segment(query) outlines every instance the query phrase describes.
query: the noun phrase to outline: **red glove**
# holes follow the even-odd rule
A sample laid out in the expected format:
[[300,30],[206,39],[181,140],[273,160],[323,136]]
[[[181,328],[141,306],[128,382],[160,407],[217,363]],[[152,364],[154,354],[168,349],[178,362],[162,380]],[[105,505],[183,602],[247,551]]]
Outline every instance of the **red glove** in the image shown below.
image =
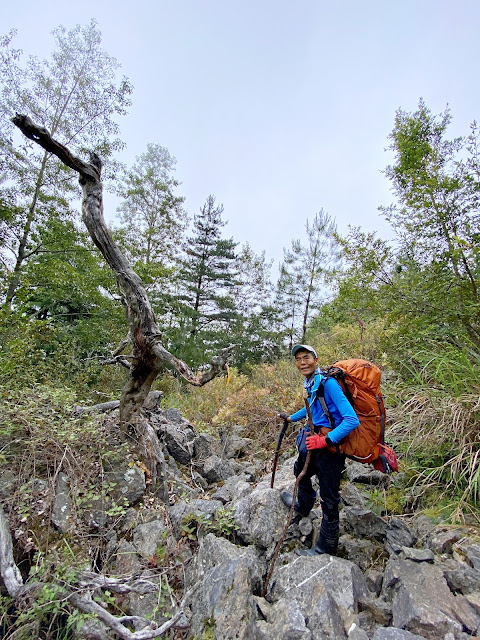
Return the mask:
[[317,433],[306,438],[306,444],[307,450],[322,449],[327,447],[326,437],[318,435]]

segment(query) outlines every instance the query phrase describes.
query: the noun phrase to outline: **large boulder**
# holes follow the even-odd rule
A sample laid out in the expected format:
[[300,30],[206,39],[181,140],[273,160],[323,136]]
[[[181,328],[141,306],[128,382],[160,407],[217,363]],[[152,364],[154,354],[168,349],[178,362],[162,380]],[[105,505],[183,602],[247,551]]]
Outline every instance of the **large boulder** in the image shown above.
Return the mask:
[[191,625],[190,634],[196,638],[207,637],[207,633],[223,640],[251,640],[255,637],[256,609],[253,592],[259,590],[265,567],[253,547],[239,548],[222,538],[217,538],[209,533],[201,542],[197,555],[191,567],[187,569],[185,582],[186,592],[182,605]]
[[262,549],[266,549],[272,546],[280,537],[285,525],[288,511],[281,501],[279,492],[275,489],[256,489],[234,504],[235,512],[235,521],[238,528],[236,534],[244,544],[252,544]]
[[359,598],[368,596],[368,589],[364,578],[359,568],[353,563],[327,555],[311,557],[298,557],[287,564],[276,566],[273,572],[267,598],[280,608],[290,608],[293,602],[304,619],[305,624],[312,634],[312,640],[322,640],[326,638],[334,638],[340,640],[346,637],[344,620],[357,611]]
[[457,634],[464,631],[472,634],[476,632],[480,624],[480,618],[463,596],[456,596],[452,594],[446,582],[441,568],[433,564],[413,562],[409,560],[403,560],[392,557],[385,570],[382,594],[392,600],[393,626],[404,629],[433,640],[444,637],[448,633]]

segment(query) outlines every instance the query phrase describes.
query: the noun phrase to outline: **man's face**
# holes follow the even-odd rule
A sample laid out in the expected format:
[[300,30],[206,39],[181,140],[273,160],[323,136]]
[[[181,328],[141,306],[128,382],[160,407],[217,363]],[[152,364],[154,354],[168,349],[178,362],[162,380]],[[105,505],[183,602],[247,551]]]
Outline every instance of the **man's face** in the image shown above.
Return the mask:
[[296,353],[295,358],[295,362],[296,366],[300,373],[306,377],[308,377],[313,374],[318,365],[318,358],[314,357],[313,353],[305,350],[301,350]]

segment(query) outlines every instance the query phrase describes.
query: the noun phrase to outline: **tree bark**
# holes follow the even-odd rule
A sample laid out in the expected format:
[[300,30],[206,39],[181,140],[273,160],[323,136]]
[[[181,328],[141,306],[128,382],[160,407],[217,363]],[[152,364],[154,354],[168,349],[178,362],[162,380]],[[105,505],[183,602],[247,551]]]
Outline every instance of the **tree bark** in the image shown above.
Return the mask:
[[133,270],[115,242],[104,220],[101,175],[101,160],[93,153],[90,163],[86,163],[71,153],[65,146],[54,140],[46,129],[35,125],[28,116],[17,114],[12,120],[25,136],[38,144],[47,151],[57,156],[64,164],[78,172],[83,191],[82,218],[93,241],[114,273],[126,308],[129,330],[133,343],[133,354],[127,382],[122,392],[120,403],[120,422],[123,435],[127,436],[130,426],[137,430],[145,441],[139,448],[144,452],[150,452],[146,463],[154,483],[161,481],[159,476],[164,476],[163,457],[156,458],[157,454],[148,425],[139,415],[145,399],[158,373],[166,366],[174,369],[193,386],[202,386],[226,370],[227,360],[231,347],[224,350],[210,361],[210,367],[196,374],[183,362],[167,351],[162,345],[160,332],[144,286],[140,278]]

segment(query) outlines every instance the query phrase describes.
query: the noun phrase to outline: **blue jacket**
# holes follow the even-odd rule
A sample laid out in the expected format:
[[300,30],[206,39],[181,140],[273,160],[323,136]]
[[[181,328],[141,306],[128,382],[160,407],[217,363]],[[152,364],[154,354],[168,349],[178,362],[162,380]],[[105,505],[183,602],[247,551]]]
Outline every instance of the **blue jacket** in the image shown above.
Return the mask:
[[[311,410],[313,422],[315,427],[331,427],[330,423],[327,417],[324,413],[316,393],[321,382],[324,380],[325,394],[325,399],[327,406],[334,421],[335,428],[330,431],[328,435],[329,439],[334,443],[338,443],[349,433],[359,425],[359,420],[353,408],[346,397],[338,382],[333,378],[326,377],[321,373],[317,373],[305,380],[304,385],[308,392],[309,405]],[[305,406],[289,417],[292,422],[296,422],[306,418],[306,409]]]

